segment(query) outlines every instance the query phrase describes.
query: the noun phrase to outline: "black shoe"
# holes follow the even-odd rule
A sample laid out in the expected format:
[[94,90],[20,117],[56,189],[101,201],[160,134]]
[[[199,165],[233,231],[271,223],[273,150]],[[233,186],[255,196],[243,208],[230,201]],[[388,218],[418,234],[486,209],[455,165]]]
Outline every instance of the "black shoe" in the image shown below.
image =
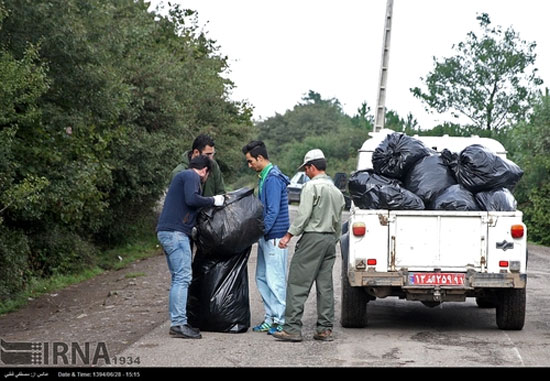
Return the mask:
[[185,325],[185,326],[193,331],[197,333],[200,333],[200,329],[198,328],[196,328],[188,324]]
[[195,328],[192,327],[187,324],[185,325],[174,326],[170,327],[169,334],[178,338],[182,338],[199,339],[202,337],[200,333],[199,329]]

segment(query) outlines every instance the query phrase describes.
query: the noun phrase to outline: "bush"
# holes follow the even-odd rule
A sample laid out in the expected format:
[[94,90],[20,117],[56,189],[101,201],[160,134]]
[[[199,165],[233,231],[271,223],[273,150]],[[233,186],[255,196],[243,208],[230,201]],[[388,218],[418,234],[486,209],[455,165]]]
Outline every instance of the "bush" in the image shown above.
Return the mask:
[[15,294],[22,289],[29,274],[28,262],[27,261],[30,251],[27,238],[22,232],[14,230],[8,230],[0,224],[0,302],[10,299]]
[[528,234],[529,240],[546,246],[550,246],[550,184],[546,183],[540,188],[532,190],[529,195],[529,199],[530,203],[526,205],[524,209],[525,217],[525,221],[528,227]]
[[98,254],[98,250],[95,246],[78,235],[60,226],[52,226],[48,230],[42,231],[32,237],[30,241],[31,253],[29,256],[29,263],[34,275],[45,277],[57,274],[69,274],[78,272],[91,267],[95,264],[95,258]]
[[550,125],[550,97],[547,93],[534,106],[533,114],[528,122],[523,122],[513,126],[507,138],[511,153],[511,158],[524,170],[524,175],[518,184],[514,192],[518,204],[518,208],[524,212],[524,216],[528,229],[528,239],[533,242],[545,245],[550,245],[550,204],[549,200],[550,190],[550,150],[550,136],[548,132]]

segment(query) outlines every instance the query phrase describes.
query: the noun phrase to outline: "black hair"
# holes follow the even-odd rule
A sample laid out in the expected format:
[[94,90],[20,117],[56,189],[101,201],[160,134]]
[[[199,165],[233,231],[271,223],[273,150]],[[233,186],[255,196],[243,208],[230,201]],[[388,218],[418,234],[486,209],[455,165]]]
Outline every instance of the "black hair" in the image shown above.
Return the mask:
[[214,147],[215,143],[212,137],[206,134],[200,134],[194,139],[191,151],[197,150],[202,153],[202,152],[206,146],[209,146]]
[[189,161],[189,168],[192,168],[200,170],[206,167],[210,173],[211,168],[211,160],[205,155],[199,155]]
[[245,145],[242,149],[243,154],[249,153],[253,158],[257,159],[259,155],[261,155],[267,160],[269,159],[267,151],[267,149],[264,142],[262,141],[252,141]]
[[325,171],[327,167],[327,163],[326,159],[315,159],[317,160],[312,160],[305,164],[307,165],[311,165],[315,166],[318,170],[323,171]]

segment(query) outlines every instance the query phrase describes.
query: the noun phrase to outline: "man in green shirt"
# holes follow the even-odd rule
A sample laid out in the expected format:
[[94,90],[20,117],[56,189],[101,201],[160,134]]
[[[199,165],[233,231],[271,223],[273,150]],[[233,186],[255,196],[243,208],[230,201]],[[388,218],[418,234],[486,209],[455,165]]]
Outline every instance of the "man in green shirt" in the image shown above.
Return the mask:
[[305,304],[314,281],[316,282],[317,296],[317,324],[314,340],[333,341],[332,332],[334,317],[334,294],[332,272],[336,256],[336,246],[341,234],[341,217],[345,204],[344,197],[326,173],[326,160],[322,151],[317,148],[306,153],[303,164],[297,170],[305,169],[306,174],[311,180],[304,185],[301,192],[301,197],[296,218],[279,244],[279,248],[286,248],[292,236],[302,235],[297,244],[290,266],[288,278],[286,297],[285,323],[282,331],[272,334],[276,339],[287,341],[301,341],[302,318]]
[[201,134],[195,138],[191,150],[185,152],[182,156],[182,161],[172,172],[172,179],[180,172],[188,169],[190,160],[200,155],[208,156],[212,162],[212,167],[207,180],[204,184],[202,190],[202,195],[205,197],[211,197],[215,195],[225,194],[225,186],[221,171],[218,164],[214,159],[214,155],[216,154],[214,140],[209,135]]

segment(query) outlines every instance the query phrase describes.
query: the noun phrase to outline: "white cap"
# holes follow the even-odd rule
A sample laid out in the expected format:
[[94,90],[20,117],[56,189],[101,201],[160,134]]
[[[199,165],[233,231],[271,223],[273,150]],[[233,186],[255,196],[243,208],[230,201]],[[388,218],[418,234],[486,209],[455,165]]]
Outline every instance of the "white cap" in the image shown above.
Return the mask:
[[314,149],[307,152],[304,158],[304,162],[303,163],[297,170],[301,170],[306,164],[312,161],[319,159],[325,159],[325,157],[323,153],[320,149]]

